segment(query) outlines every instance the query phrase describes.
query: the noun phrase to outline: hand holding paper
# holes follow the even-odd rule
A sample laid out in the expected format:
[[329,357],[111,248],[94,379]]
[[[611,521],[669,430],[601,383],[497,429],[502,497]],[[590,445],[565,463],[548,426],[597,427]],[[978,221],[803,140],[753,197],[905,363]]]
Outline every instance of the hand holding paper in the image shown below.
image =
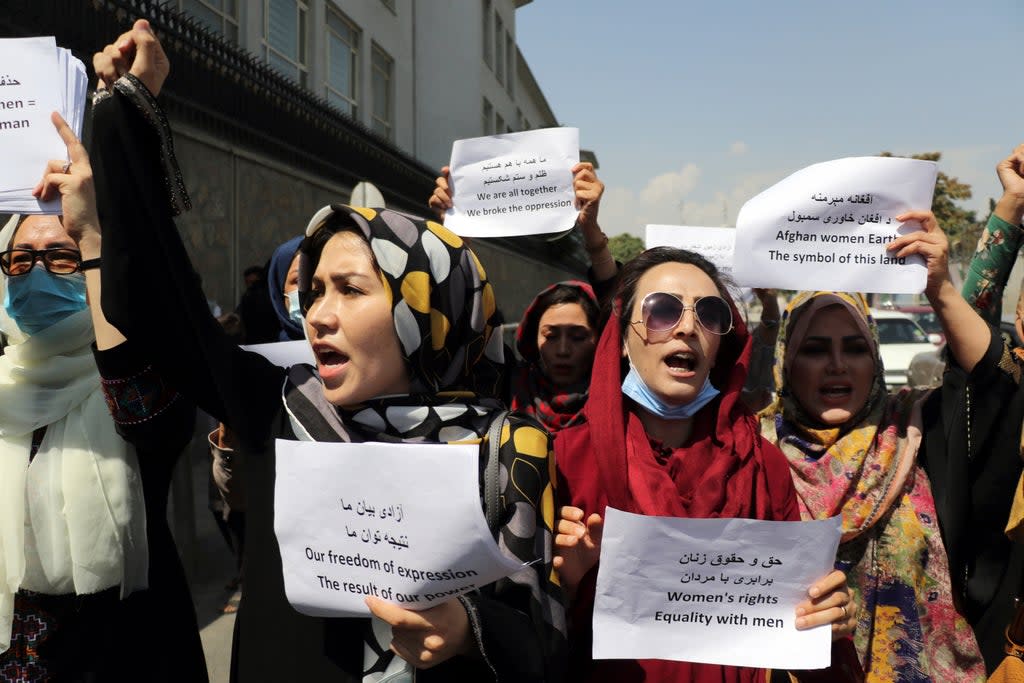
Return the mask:
[[469,621],[465,609],[459,601],[453,598],[433,607],[419,612],[408,610],[374,597],[367,597],[366,603],[372,614],[389,624],[393,632],[392,649],[403,659],[420,669],[428,669],[440,664],[457,655],[469,654],[474,648],[474,642],[469,630]]
[[51,116],[52,122],[65,145],[70,163],[57,158],[48,162],[42,179],[32,191],[32,195],[45,202],[52,201],[59,198],[64,227],[75,242],[80,243],[84,237],[90,235],[98,237],[100,232],[92,172],[87,152],[68,124],[59,113],[55,112]]

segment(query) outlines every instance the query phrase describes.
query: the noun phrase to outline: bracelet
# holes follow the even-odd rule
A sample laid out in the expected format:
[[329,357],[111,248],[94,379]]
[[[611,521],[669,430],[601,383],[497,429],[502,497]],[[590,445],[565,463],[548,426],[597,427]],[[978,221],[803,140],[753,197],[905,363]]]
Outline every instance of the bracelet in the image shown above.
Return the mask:
[[591,261],[591,268],[596,266],[601,265],[612,262],[615,260],[613,255],[609,254],[609,256],[599,261]]
[[584,242],[584,248],[587,253],[590,254],[598,253],[607,247],[609,241],[608,236],[602,233],[602,240],[598,244],[594,245],[588,245]]
[[90,259],[82,261],[79,266],[79,271],[83,271],[91,269],[99,268],[101,265],[101,258],[97,257],[97,258]]
[[767,329],[773,329],[777,327],[780,323],[780,319],[767,319],[769,320],[762,319],[759,324]]

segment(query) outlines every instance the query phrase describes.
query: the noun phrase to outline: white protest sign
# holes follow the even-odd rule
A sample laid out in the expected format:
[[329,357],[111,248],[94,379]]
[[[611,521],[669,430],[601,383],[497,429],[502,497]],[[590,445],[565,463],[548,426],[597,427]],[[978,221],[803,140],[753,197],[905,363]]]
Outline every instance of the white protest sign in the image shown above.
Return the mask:
[[65,87],[63,74],[58,73],[58,53],[54,37],[17,38],[0,40],[0,117],[0,155],[5,160],[0,166],[0,189],[6,190],[32,188],[42,176],[49,159],[67,159],[66,149],[50,120],[50,113],[59,109],[61,95]]
[[60,199],[40,203],[30,192],[42,176],[49,160],[67,158],[67,150],[50,119],[51,113],[55,111],[61,114],[79,138],[81,132],[88,81],[84,65],[67,50],[56,46],[55,39],[48,37],[0,39],[0,126],[0,155],[5,161],[0,167],[0,213],[60,213]]
[[452,150],[449,180],[454,207],[447,212],[444,225],[460,236],[471,237],[515,236],[563,232],[573,227],[578,214],[570,169],[579,162],[579,138],[577,128],[550,128],[546,129],[454,141]]
[[876,157],[857,157],[819,163],[798,171],[745,203],[737,219],[735,277],[739,285],[788,289],[904,293],[922,293],[926,282],[926,269],[920,256],[897,258],[885,250],[885,245],[900,236],[921,228],[917,222],[901,223],[894,217],[909,210],[930,210],[938,168],[934,162],[911,159]]
[[290,341],[245,345],[241,345],[242,349],[256,353],[266,358],[275,365],[287,368],[293,365],[305,364],[316,365],[316,360],[308,341],[304,339]]
[[276,440],[275,529],[280,548],[286,594],[294,609],[312,616],[368,616],[364,598],[372,595],[413,610],[425,609],[523,569],[523,564],[503,555],[487,527],[479,496],[479,445],[303,442]]
[[645,236],[646,249],[662,246],[674,247],[698,253],[721,270],[731,271],[733,266],[736,230],[732,228],[665,225],[646,225]]
[[607,507],[593,617],[593,655],[595,659],[659,659],[762,668],[795,669],[827,668],[831,660],[831,630],[827,625],[800,632],[794,627],[796,605],[806,599],[809,586],[832,571],[840,534],[840,518],[808,522],[780,522],[738,519],[689,519],[635,515]]

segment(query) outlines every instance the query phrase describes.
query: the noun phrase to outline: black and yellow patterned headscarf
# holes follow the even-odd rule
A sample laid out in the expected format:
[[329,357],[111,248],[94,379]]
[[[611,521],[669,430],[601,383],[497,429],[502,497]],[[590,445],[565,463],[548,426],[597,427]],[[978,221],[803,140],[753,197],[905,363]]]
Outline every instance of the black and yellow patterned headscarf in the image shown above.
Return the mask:
[[395,327],[411,382],[413,394],[427,394],[468,390],[483,396],[497,396],[504,359],[501,334],[492,334],[499,324],[493,289],[480,262],[462,239],[438,223],[389,210],[333,205],[323,208],[312,217],[300,250],[299,289],[303,312],[310,306],[308,295],[315,265],[313,261],[316,241],[323,245],[321,230],[331,234],[344,230],[354,230],[368,242],[391,301]]

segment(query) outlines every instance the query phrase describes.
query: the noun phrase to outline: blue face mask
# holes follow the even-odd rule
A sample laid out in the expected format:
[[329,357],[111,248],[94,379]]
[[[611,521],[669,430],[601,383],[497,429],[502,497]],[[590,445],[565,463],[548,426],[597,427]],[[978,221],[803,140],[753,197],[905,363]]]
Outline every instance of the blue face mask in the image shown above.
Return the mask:
[[303,326],[304,324],[304,318],[301,309],[299,299],[299,294],[298,290],[294,290],[286,295],[289,303],[289,318],[298,325]]
[[17,324],[20,330],[29,335],[33,335],[49,327],[63,319],[86,308],[86,288],[84,274],[79,272],[66,275],[59,275],[48,273],[41,264],[37,264],[28,274],[8,278],[4,306],[7,313]]
[[630,369],[622,384],[622,392],[649,413],[665,419],[674,420],[690,418],[720,393],[716,388],[711,385],[709,377],[705,381],[697,397],[690,403],[680,406],[672,406],[662,401],[650,390],[630,361]]

